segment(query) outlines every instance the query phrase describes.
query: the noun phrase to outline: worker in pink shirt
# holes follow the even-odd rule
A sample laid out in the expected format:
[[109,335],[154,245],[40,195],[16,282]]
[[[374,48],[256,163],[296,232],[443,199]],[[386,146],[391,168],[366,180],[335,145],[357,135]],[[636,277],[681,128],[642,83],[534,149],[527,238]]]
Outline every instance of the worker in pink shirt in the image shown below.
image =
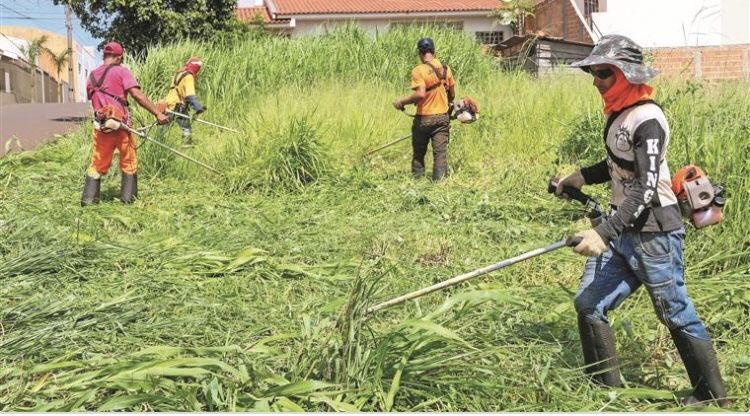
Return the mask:
[[87,85],[87,96],[91,101],[94,113],[93,152],[91,163],[87,171],[81,203],[82,206],[98,203],[102,176],[108,172],[116,148],[120,155],[119,163],[122,175],[120,200],[124,203],[132,203],[137,196],[137,169],[136,138],[121,125],[131,126],[128,108],[127,94],[132,96],[139,105],[154,115],[160,125],[167,123],[168,119],[141,91],[138,83],[129,70],[121,65],[123,58],[123,48],[118,42],[109,42],[103,49],[104,63],[91,73]]

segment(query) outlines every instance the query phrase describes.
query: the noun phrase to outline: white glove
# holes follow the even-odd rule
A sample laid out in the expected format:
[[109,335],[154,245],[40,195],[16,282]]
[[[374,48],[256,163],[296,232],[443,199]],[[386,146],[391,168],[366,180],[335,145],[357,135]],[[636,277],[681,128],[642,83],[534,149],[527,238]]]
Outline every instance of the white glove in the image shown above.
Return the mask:
[[577,237],[581,237],[582,241],[573,248],[579,254],[589,257],[597,257],[608,250],[608,246],[607,244],[594,229],[589,229],[584,231],[580,232],[575,235]]

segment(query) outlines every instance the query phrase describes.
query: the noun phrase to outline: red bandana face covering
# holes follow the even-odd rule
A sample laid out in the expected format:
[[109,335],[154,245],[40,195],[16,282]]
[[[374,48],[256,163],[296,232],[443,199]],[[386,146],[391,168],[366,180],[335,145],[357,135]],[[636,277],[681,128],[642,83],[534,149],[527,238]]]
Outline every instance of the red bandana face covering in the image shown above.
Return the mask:
[[652,95],[653,88],[645,84],[632,84],[627,80],[622,72],[619,68],[612,66],[615,78],[615,82],[602,96],[605,104],[604,111],[607,114],[618,111],[631,105],[639,101],[650,99]]

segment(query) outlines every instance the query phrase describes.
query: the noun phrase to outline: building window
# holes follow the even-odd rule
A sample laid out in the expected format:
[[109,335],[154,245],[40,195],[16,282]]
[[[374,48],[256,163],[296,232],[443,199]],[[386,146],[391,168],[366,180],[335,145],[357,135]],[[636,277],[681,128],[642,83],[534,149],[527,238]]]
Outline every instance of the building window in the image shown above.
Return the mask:
[[592,14],[599,11],[599,0],[584,0],[584,15],[587,22],[591,27],[592,21]]
[[435,20],[427,21],[414,20],[409,22],[390,22],[390,28],[395,29],[400,27],[405,28],[413,26],[434,26],[443,27],[459,31],[463,30],[463,21],[439,21]]
[[482,44],[489,45],[496,45],[500,43],[504,40],[504,32],[500,31],[479,31],[475,33],[475,37],[478,42]]

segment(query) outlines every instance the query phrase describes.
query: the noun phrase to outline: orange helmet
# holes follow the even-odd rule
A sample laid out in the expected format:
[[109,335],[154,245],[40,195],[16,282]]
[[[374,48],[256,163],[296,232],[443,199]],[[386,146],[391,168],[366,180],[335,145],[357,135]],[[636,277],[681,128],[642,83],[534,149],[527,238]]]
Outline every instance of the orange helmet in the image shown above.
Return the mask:
[[694,165],[687,165],[676,172],[672,179],[672,189],[678,200],[687,200],[687,195],[684,188],[685,183],[704,177],[707,175],[698,167]]

